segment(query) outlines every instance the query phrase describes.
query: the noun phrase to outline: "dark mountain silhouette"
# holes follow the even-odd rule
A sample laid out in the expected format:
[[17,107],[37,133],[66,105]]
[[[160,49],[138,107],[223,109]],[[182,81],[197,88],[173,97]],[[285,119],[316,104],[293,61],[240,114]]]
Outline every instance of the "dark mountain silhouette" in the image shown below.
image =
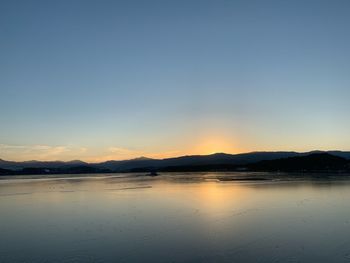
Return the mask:
[[113,160],[100,163],[90,164],[98,168],[104,169],[108,169],[114,171],[122,171],[134,168],[145,167],[152,166],[156,167],[160,164],[161,160],[153,159],[142,157],[141,158],[137,158],[129,160],[115,161],[113,161]]
[[266,160],[255,163],[248,165],[249,170],[266,171],[328,171],[326,170],[338,171],[349,170],[350,166],[349,167],[350,162],[346,159],[341,157],[332,155],[328,153],[314,153],[305,156],[291,157],[282,159],[272,160]]
[[253,153],[235,154],[231,154],[219,153],[208,155],[198,155],[184,156],[172,158],[160,159],[135,159],[123,161],[109,161],[97,164],[94,165],[101,168],[106,168],[115,171],[123,171],[128,170],[133,171],[140,168],[146,168],[153,169],[176,166],[189,166],[212,165],[221,165],[225,164],[232,165],[242,165],[263,160],[270,160],[294,156],[298,156],[299,153],[293,152],[251,152]]
[[104,169],[108,169],[114,171],[122,171],[130,169],[145,167],[161,167],[185,165],[222,164],[245,164],[262,160],[270,160],[294,156],[296,156],[300,153],[292,152],[251,152],[253,153],[235,154],[218,153],[209,155],[196,155],[162,159],[153,159],[142,157],[130,160],[114,161],[114,160],[98,163],[87,163],[80,161],[72,161],[68,162],[56,161],[31,161],[19,162],[0,160],[0,167],[5,169],[18,170],[25,168],[30,168],[34,167],[39,168],[60,168],[64,167],[66,168],[84,165]]
[[[204,166],[209,166],[213,167],[222,166],[230,167],[235,166],[243,166],[252,163],[254,163],[265,160],[273,160],[291,157],[304,156],[314,153],[320,152],[322,151],[315,151],[311,152],[302,153],[294,152],[255,152],[239,154],[231,154],[219,153],[208,155],[196,155],[162,159],[135,159],[123,161],[109,161],[101,163],[95,165],[100,168],[105,168],[114,171],[141,171],[143,167],[146,170],[154,170],[152,169],[168,170],[164,168],[176,167],[197,166],[195,167]],[[332,151],[331,154],[337,156],[345,157],[346,159],[350,159],[350,152]]]
[[[329,151],[325,152],[335,156],[341,157],[345,159],[350,159],[350,152],[336,151]],[[321,151],[320,151],[321,153],[323,152]]]
[[11,170],[5,169],[0,168],[0,175],[9,175],[13,172]]
[[33,160],[31,161],[17,162],[11,161],[7,161],[0,159],[0,167],[5,169],[18,170],[25,168],[30,168],[34,167],[39,168],[54,168],[69,167],[81,165],[88,165],[88,163],[78,160],[74,160],[66,162],[62,161],[37,161]]
[[0,160],[0,167],[6,171],[0,171],[1,174],[15,173],[18,174],[31,174],[38,173],[43,174],[58,173],[85,173],[120,172],[163,171],[226,171],[247,169],[252,170],[270,170],[274,171],[279,170],[308,170],[341,169],[350,157],[350,152],[334,151],[325,152],[319,151],[313,151],[304,153],[292,152],[255,152],[239,154],[231,154],[219,153],[208,155],[196,155],[162,159],[152,159],[144,157],[129,160],[117,161],[109,161],[98,163],[88,163],[77,160],[68,162],[56,161],[35,161],[17,162]]

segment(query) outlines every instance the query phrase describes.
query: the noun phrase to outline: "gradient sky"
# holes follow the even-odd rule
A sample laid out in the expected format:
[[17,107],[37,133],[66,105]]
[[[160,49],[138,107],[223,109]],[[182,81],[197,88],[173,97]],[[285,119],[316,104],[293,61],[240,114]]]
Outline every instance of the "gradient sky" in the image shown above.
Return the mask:
[[260,150],[289,150],[304,151],[318,149],[331,149],[350,150],[350,2],[345,0],[247,1],[190,1],[142,1],[59,1],[1,0],[0,8],[0,158],[15,160],[62,160],[77,159],[96,161],[144,156],[159,158],[187,154],[204,154],[216,152],[235,153]]

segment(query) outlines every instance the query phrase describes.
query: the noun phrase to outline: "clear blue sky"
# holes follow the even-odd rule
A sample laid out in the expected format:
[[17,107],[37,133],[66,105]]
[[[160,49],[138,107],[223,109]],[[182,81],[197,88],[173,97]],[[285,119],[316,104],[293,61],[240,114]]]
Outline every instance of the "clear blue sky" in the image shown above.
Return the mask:
[[329,0],[275,1],[108,1],[10,1],[2,0],[0,4],[0,158],[20,160],[29,159],[78,159],[89,160],[122,159],[140,156],[163,157],[197,153],[202,154],[219,151],[234,153],[259,150],[290,150],[335,149],[350,150],[350,2]]

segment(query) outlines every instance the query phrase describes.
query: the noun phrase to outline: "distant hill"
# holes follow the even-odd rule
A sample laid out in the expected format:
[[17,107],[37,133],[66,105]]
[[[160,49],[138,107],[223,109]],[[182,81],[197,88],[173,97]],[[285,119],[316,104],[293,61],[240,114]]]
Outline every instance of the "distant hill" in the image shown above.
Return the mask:
[[69,167],[85,165],[89,164],[79,160],[75,160],[66,162],[60,161],[34,161],[36,160],[31,161],[17,162],[11,161],[7,161],[0,159],[0,168],[14,170],[20,170],[26,168],[30,168],[34,167],[39,168],[54,168]]
[[[306,156],[315,153],[324,153],[326,152],[317,151],[301,153],[295,152],[282,152],[255,152],[239,154],[233,154],[219,153],[208,155],[196,155],[162,159],[135,159],[123,161],[109,161],[97,164],[96,167],[108,169],[114,171],[133,171],[137,170],[141,171],[144,168],[150,170],[154,169],[165,170],[170,167],[180,167],[197,166],[195,167],[206,166],[214,167],[223,166],[241,166],[266,160],[276,160],[291,157]],[[327,153],[347,159],[350,159],[350,152],[332,151]]]
[[11,170],[0,168],[0,175],[9,175],[13,172]]
[[336,171],[334,170],[341,171],[349,170],[350,166],[350,161],[347,159],[327,153],[313,153],[309,155],[293,157],[286,158],[274,160],[266,160],[255,163],[248,165],[249,170],[266,171],[325,171],[329,170]]
[[137,159],[122,161],[108,161],[103,163],[95,164],[98,167],[103,168],[107,168],[114,171],[122,171],[133,170],[141,168],[160,169],[165,167],[184,166],[218,165],[242,165],[263,160],[271,160],[275,159],[296,156],[300,153],[292,152],[251,152],[253,153],[235,154],[231,154],[219,153],[208,155],[200,155],[184,156],[172,158],[160,159]]
[[268,170],[280,170],[307,169],[333,169],[342,167],[343,163],[350,159],[350,152],[334,151],[323,152],[319,151],[306,152],[304,153],[282,151],[280,152],[255,152],[239,154],[233,154],[219,153],[208,155],[199,155],[183,156],[174,158],[158,159],[153,159],[142,157],[136,159],[117,161],[113,160],[99,163],[87,163],[82,161],[76,160],[68,162],[56,161],[35,161],[17,162],[0,160],[0,167],[6,171],[0,171],[3,174],[11,172],[18,174],[49,173],[86,173],[119,172],[164,171],[225,171],[241,169]]

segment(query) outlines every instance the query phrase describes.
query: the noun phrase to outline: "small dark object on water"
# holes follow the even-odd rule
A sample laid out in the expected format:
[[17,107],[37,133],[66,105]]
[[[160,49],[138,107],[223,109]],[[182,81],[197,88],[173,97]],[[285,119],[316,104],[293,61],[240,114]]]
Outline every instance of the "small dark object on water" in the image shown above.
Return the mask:
[[153,171],[149,173],[148,176],[158,176],[158,173],[155,171]]

